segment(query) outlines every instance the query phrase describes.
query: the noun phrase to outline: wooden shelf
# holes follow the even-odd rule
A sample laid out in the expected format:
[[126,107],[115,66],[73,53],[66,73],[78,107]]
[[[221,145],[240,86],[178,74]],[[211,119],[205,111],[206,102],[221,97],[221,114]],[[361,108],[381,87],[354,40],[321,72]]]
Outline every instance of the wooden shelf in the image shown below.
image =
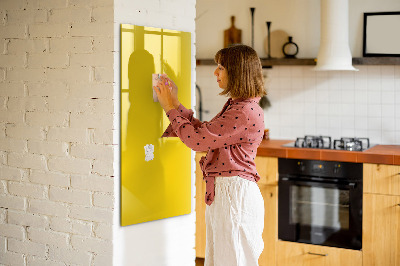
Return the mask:
[[316,62],[314,58],[270,58],[272,59],[265,58],[261,58],[260,57],[262,66],[266,66],[283,65],[316,65]]
[[[264,58],[260,58],[263,68],[269,68],[273,66],[280,65],[316,65],[315,59],[311,58],[282,58],[274,58],[268,59]],[[196,63],[197,66],[202,65],[216,65],[216,64],[213,59],[198,59],[197,58]]]
[[362,57],[360,58],[353,58],[352,63],[353,61],[353,65],[400,65],[400,57]]
[[[312,58],[274,58],[270,59],[264,58],[260,58],[263,67],[270,67],[278,65],[316,65],[316,59]],[[352,61],[353,65],[400,65],[400,57],[363,57],[359,58],[353,58]],[[196,59],[196,65],[216,65],[213,59]]]

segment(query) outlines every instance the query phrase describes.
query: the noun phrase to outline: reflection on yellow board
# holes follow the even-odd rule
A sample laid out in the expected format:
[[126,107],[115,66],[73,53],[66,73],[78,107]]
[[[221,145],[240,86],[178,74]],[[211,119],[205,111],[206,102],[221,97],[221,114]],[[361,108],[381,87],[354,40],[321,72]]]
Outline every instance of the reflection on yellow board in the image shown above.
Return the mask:
[[158,102],[153,102],[152,73],[166,73],[179,87],[178,98],[185,107],[191,107],[191,33],[164,29],[122,24],[121,29],[121,190],[121,226],[140,223],[190,213],[191,209],[191,151],[177,138],[159,138],[170,123]]

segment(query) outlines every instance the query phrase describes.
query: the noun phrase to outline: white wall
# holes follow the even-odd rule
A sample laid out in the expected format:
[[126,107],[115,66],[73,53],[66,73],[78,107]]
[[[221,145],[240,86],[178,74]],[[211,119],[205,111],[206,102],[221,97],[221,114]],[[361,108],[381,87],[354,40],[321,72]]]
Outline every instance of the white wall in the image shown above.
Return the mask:
[[[400,66],[365,66],[356,66],[360,72],[313,72],[310,66],[276,66],[264,72],[267,77],[266,84],[272,107],[265,112],[266,127],[270,129],[271,137],[277,139],[292,139],[308,134],[325,134],[335,138],[344,137],[369,137],[373,143],[388,144],[400,144]],[[255,48],[261,57],[266,56],[262,43],[266,35],[265,20],[271,20],[274,27],[298,34],[292,34],[300,48],[299,57],[317,57],[319,42],[319,1],[252,1],[219,1],[221,8],[213,1],[202,1],[197,4],[197,12],[196,29],[198,58],[213,58],[214,53],[222,47],[222,31],[229,27],[229,17],[233,14],[237,15],[237,28],[249,29],[243,40],[244,44],[250,44],[250,12],[247,7],[255,6],[258,23],[263,25],[263,29],[256,30]],[[373,1],[349,0],[349,33],[350,46],[354,57],[362,56],[362,12],[385,11],[400,10],[400,2],[391,0]],[[209,120],[218,112],[227,99],[217,95],[219,91],[213,72],[214,66],[198,66],[196,83],[202,88],[203,102],[203,109],[208,110],[210,114],[203,114],[204,120]],[[237,6],[241,6],[246,11],[241,11]],[[257,15],[266,12],[265,16]]]
[[[192,214],[123,228],[119,227],[119,160],[119,150],[114,148],[119,142],[119,23],[126,23],[183,30],[192,32],[192,58],[195,54],[194,33],[195,1],[172,1],[54,0],[1,0],[0,8],[0,265],[193,265],[195,256],[194,248],[195,216],[193,199]],[[194,89],[195,75],[193,59],[192,77]],[[194,175],[192,175],[192,195],[194,196]]]
[[[342,137],[369,137],[372,143],[379,144],[400,144],[400,66],[355,66],[360,72],[348,72],[344,71],[332,72],[314,72],[310,66],[275,66],[271,69],[263,71],[267,77],[266,83],[268,90],[268,97],[272,105],[270,109],[264,111],[266,128],[270,128],[270,137],[276,139],[293,139],[306,135],[324,135],[331,136],[336,139]],[[197,68],[197,84],[202,88],[203,102],[203,109],[211,112],[203,115],[204,120],[210,120],[222,107],[227,98],[215,95],[220,91],[212,74],[215,69],[211,66],[202,66]]]
[[335,138],[346,137],[369,137],[372,143],[379,144],[400,144],[400,66],[356,66],[361,71],[357,72],[313,72],[310,67],[277,67],[269,72],[270,81],[269,96],[273,106],[265,113],[266,126],[270,128],[272,137],[277,138],[290,139],[307,134],[319,134],[331,136]]
[[[222,48],[223,44],[223,30],[230,28],[230,16],[234,15],[236,18],[235,26],[242,30],[242,41],[244,44],[251,45],[251,18],[250,7],[255,7],[254,24],[254,47],[260,57],[266,57],[265,47],[264,43],[267,35],[266,21],[271,21],[271,31],[281,30],[293,37],[293,41],[297,43],[299,47],[298,58],[315,58],[318,52],[320,33],[320,0],[282,0],[278,1],[270,0],[222,0],[218,1],[210,0],[202,0],[197,3],[196,10],[197,14],[196,21],[196,29],[197,39],[196,43],[197,53],[197,58],[213,58],[216,51]],[[400,11],[400,2],[397,0],[349,0],[349,37],[350,47],[353,57],[362,57],[362,52],[363,12]]]
[[0,265],[112,265],[112,227],[114,207],[113,182],[113,144],[112,139],[113,117],[113,40],[113,0],[93,0],[89,1],[71,0],[38,1],[34,0],[2,0],[0,4],[0,236]]
[[[215,1],[211,0],[202,0],[197,3],[196,10],[197,14],[196,23],[196,28],[197,40],[196,44],[197,52],[197,58],[213,58],[215,52],[223,47],[223,31],[229,28],[231,23],[230,18],[233,14],[235,17],[235,27],[242,30],[242,44],[251,45],[251,18],[250,7],[255,7],[254,22],[254,49],[258,52],[260,57],[265,57],[266,55],[264,43],[267,35],[266,21],[271,21],[271,31],[279,30],[283,30],[293,37],[293,41],[299,45],[299,57],[311,57],[318,46],[319,42],[319,8],[319,0],[283,0],[279,1],[265,0],[249,0],[245,1],[235,0],[232,1],[228,0]],[[317,42],[312,42],[315,38]]]
[[[195,198],[194,154],[192,152],[192,176],[187,178],[192,178],[192,214],[123,227],[120,227],[119,200],[116,201],[114,217],[114,265],[139,266],[160,266],[164,265],[179,266],[194,265],[195,255]],[[195,0],[177,0],[173,1],[165,0],[158,1],[154,0],[149,1],[135,0],[114,0],[114,51],[114,93],[116,101],[114,113],[119,114],[120,68],[120,24],[127,24],[156,27],[191,32],[192,36],[192,91],[194,96],[194,86],[196,77],[195,70],[195,20]],[[120,181],[116,179],[115,190],[116,198],[120,199]],[[115,116],[114,127],[119,130],[119,117]],[[119,133],[115,133],[114,140],[119,143]],[[115,172],[115,176],[120,176],[119,172]],[[117,161],[115,169],[119,170]],[[119,158],[117,150],[115,158]],[[192,103],[195,103],[193,95]]]

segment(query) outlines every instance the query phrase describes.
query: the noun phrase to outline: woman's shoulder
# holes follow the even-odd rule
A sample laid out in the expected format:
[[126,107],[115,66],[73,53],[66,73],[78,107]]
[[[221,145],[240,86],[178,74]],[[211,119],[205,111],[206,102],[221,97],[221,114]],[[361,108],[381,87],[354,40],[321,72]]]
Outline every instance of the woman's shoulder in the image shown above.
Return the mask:
[[235,102],[235,103],[233,106],[234,108],[241,109],[246,112],[248,111],[257,110],[262,110],[262,109],[259,105],[260,97],[255,97],[253,98],[242,99],[239,101]]
[[265,118],[264,117],[263,109],[258,105],[260,97],[256,97],[258,98],[252,98],[244,99],[239,101],[235,101],[230,107],[228,112],[235,116],[236,117],[241,117],[246,118],[246,120],[252,121],[257,120]]

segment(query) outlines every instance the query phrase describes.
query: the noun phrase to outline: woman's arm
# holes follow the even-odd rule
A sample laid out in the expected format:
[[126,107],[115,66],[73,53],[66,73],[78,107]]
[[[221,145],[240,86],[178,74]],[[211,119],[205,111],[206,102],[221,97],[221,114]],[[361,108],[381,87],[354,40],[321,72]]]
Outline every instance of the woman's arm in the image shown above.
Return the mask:
[[225,111],[223,115],[210,122],[203,122],[200,126],[196,127],[186,118],[179,114],[179,112],[175,109],[170,110],[166,113],[171,123],[171,128],[174,134],[179,137],[184,144],[195,151],[204,151],[210,149],[220,148],[225,146],[226,147],[233,144],[248,141],[243,138],[244,132],[249,129],[246,127],[248,119],[246,113],[232,108],[232,109]]
[[179,104],[178,108],[176,108],[179,112],[180,114],[186,118],[196,127],[200,126],[202,123],[201,121],[193,116],[194,113],[192,109],[187,109],[181,104]]
[[[194,112],[190,109],[186,109],[180,102],[178,108],[176,108],[180,115],[187,119],[195,128],[197,128],[201,126],[202,122],[193,116]],[[175,133],[172,128],[172,124],[170,123],[161,137],[178,137]]]
[[[159,100],[161,106],[164,110],[166,112],[175,110],[181,117],[186,118],[189,122],[193,124],[194,127],[198,127],[202,124],[201,121],[193,117],[193,111],[189,109],[189,110],[184,107],[178,100],[178,88],[174,82],[170,79],[164,76],[162,76],[159,80],[157,84],[153,89],[156,93]],[[162,135],[161,137],[177,137],[170,124]]]

